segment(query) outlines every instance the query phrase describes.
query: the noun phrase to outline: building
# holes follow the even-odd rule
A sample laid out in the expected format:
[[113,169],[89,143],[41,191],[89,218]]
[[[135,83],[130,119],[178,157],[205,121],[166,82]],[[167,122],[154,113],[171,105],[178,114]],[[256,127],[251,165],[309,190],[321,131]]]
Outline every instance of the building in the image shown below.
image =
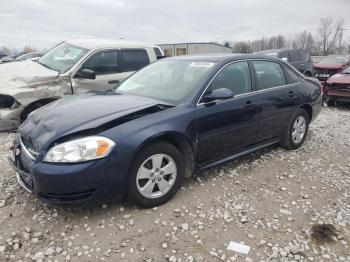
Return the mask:
[[220,44],[209,42],[197,42],[195,43],[188,43],[166,44],[161,44],[157,45],[163,50],[165,56],[173,56],[186,55],[197,54],[218,53],[233,53],[233,49]]

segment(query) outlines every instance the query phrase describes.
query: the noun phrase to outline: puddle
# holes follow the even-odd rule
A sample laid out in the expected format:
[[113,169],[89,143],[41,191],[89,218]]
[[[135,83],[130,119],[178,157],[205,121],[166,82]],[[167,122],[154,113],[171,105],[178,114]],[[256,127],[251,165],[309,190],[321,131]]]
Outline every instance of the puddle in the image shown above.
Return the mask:
[[325,243],[329,243],[334,241],[334,237],[336,237],[338,236],[338,232],[334,226],[330,224],[324,224],[320,225],[313,225],[311,229],[311,236],[314,241],[318,244],[321,245]]

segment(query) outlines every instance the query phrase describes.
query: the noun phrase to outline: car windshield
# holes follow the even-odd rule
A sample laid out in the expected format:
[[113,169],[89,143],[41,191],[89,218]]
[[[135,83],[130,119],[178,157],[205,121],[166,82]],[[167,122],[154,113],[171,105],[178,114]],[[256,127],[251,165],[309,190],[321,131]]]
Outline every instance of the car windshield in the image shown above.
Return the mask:
[[52,49],[38,60],[39,63],[48,68],[60,72],[58,73],[63,73],[67,71],[84,55],[89,51],[84,48],[78,47],[65,42],[63,42],[57,46]]
[[334,65],[345,64],[346,62],[346,58],[342,56],[329,56],[325,57],[318,62],[318,64],[325,64]]
[[346,68],[342,73],[345,74],[350,74],[350,66]]
[[125,93],[154,98],[171,104],[178,105],[182,103],[192,94],[197,90],[199,81],[205,76],[215,63],[207,61],[196,61],[174,60],[164,60],[152,64],[139,71],[124,81],[116,88],[116,92]]

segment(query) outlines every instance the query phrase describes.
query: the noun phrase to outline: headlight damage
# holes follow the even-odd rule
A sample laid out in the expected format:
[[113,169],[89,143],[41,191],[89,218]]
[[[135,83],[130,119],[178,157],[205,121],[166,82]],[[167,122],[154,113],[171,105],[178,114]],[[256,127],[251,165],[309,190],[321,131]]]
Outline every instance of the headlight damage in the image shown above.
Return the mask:
[[46,162],[81,162],[96,159],[102,158],[108,155],[115,145],[113,141],[105,137],[95,136],[88,137],[82,138],[56,145],[50,149],[43,159]]

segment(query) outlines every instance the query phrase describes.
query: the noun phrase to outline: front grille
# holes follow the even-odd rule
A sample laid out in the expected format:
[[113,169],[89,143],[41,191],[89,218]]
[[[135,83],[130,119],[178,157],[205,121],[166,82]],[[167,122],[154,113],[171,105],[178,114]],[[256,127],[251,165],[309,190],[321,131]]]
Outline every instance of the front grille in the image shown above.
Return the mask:
[[45,193],[40,193],[39,196],[43,199],[47,201],[59,203],[69,203],[80,202],[85,201],[92,197],[96,189],[89,189],[91,190],[86,190],[81,192],[67,193],[63,194]]
[[327,88],[329,90],[343,92],[350,92],[350,84],[330,84],[332,85],[328,85]]

